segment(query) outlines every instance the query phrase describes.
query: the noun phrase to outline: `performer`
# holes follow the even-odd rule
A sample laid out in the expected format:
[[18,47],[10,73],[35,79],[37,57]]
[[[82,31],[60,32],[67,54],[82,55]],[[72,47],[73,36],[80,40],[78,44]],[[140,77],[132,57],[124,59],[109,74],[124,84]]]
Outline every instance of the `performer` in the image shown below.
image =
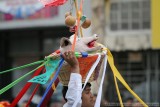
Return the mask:
[[91,85],[92,84],[88,83],[87,84],[81,95],[82,85],[82,78],[80,74],[79,62],[78,61],[73,51],[67,51],[62,55],[66,62],[71,66],[70,79],[68,86],[69,87],[65,86],[64,86],[62,91],[63,95],[64,98],[66,102],[63,107],[72,107],[74,103],[77,98],[78,97],[80,96],[81,97],[81,101],[78,103],[76,107],[94,107],[95,101],[95,99],[91,92]]

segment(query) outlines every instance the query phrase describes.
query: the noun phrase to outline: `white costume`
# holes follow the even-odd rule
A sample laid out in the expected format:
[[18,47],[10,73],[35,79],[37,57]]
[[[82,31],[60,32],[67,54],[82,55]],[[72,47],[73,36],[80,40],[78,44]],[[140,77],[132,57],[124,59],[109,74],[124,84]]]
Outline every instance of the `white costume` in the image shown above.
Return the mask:
[[[65,107],[72,107],[74,103],[78,97],[81,97],[82,85],[82,78],[80,74],[76,73],[71,73],[70,78],[69,84],[68,85],[68,89],[65,97],[67,100],[67,102],[62,106]],[[82,101],[80,101],[77,105],[76,107],[81,107]]]

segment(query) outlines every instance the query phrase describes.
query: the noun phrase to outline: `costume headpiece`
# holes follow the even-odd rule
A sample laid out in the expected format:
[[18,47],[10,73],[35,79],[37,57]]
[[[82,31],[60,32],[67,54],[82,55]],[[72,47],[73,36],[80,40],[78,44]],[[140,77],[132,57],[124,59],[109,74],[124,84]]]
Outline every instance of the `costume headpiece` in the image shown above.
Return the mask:
[[[99,76],[99,72],[101,68],[101,67],[105,67],[101,65],[103,64],[102,63],[104,59],[105,54],[106,56],[106,51],[102,49],[101,49],[94,51],[90,54],[89,54],[86,52],[78,53],[77,51],[77,54],[79,54],[78,61],[79,61],[80,73],[82,77],[82,82],[85,83],[86,78],[90,70],[91,72],[91,69],[94,69],[94,71],[90,77],[88,81],[89,82],[93,82],[91,81],[97,80],[98,76]],[[62,84],[66,86],[66,84],[67,86],[70,78],[70,73],[71,69],[69,65],[65,62],[64,63],[61,69],[59,76],[59,78]],[[99,55],[101,56],[99,61],[98,61],[96,65],[93,64],[97,61],[98,57],[98,54]],[[100,45],[102,46],[103,45],[99,44]]]

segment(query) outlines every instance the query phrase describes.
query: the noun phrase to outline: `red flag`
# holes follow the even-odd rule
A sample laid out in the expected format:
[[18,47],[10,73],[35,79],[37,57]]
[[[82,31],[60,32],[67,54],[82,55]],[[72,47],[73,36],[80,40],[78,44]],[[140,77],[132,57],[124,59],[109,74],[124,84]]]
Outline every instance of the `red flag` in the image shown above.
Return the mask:
[[46,6],[57,6],[62,5],[68,1],[69,0],[39,0]]

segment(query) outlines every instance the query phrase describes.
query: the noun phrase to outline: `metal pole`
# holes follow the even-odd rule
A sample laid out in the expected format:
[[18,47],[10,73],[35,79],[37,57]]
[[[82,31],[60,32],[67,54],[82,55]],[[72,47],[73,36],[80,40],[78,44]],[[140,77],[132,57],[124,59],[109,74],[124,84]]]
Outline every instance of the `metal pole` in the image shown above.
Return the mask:
[[151,56],[150,52],[147,52],[146,58],[147,56],[147,61],[146,74],[146,100],[149,104],[150,100],[150,91],[151,81],[150,81],[151,67],[150,66]]
[[159,60],[158,52],[153,53],[155,54],[155,84],[156,82],[155,89],[155,94],[156,92],[155,96],[155,100],[158,104],[159,98],[158,100],[159,94],[159,76],[158,67],[159,63],[158,58]]

